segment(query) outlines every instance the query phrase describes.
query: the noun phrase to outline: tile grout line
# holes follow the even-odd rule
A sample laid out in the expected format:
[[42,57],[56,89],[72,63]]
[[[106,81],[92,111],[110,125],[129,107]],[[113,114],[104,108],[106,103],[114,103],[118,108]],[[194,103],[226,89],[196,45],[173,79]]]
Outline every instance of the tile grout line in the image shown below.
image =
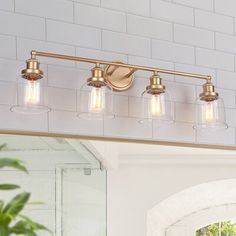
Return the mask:
[[15,51],[16,61],[18,58],[18,48],[17,44],[18,46],[17,40],[17,36],[15,36],[15,41],[16,53]]
[[73,0],[73,23],[75,24],[76,23],[75,20],[75,2]]
[[47,31],[47,19],[45,17],[45,40],[46,42],[48,38]]
[[149,0],[149,15],[151,18],[152,14],[152,0]]
[[215,2],[215,0],[213,0],[213,13],[216,13]]

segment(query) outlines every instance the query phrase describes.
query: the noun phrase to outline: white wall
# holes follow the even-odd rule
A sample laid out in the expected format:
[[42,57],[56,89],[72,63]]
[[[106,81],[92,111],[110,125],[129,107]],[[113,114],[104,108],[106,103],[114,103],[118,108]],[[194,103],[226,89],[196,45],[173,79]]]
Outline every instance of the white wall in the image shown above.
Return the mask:
[[[236,110],[235,97],[236,86],[235,57],[236,52],[235,47],[236,38],[235,31],[236,3],[232,0],[204,0],[198,1],[174,0],[170,1],[158,0],[75,0],[0,0],[0,7],[0,109],[1,123],[0,128],[72,133],[105,136],[126,137],[142,139],[159,139],[198,142],[206,142],[226,144],[235,144],[235,114]],[[199,91],[199,81],[188,78],[182,78],[170,76],[164,76],[168,88],[172,94],[176,109],[176,124],[159,127],[148,125],[140,126],[137,122],[137,118],[140,104],[137,98],[146,86],[148,74],[141,72],[136,73],[138,78],[132,89],[125,93],[119,94],[115,100],[116,119],[102,123],[82,121],[76,118],[76,91],[90,74],[88,66],[84,64],[46,59],[41,60],[47,79],[45,83],[51,87],[50,92],[52,111],[49,115],[33,116],[27,117],[10,113],[8,108],[15,103],[13,94],[15,80],[24,66],[24,60],[28,58],[31,49],[41,50],[72,55],[76,55],[113,60],[121,60],[127,62],[207,74],[212,75],[227,108],[227,120],[230,126],[228,130],[205,135],[201,134],[196,134],[192,127],[194,112],[193,103]]]
[[[217,180],[234,178],[236,177],[235,168],[235,164],[214,164],[214,160],[210,163],[204,165],[204,160],[193,164],[177,164],[178,158],[175,162],[173,157],[172,163],[167,164],[155,164],[155,162],[136,164],[133,162],[129,164],[122,164],[118,170],[108,172],[108,236],[116,236],[120,235],[127,236],[131,235],[142,236],[146,235],[147,228],[146,221],[148,211],[163,200],[176,193],[187,188],[203,183]],[[196,193],[200,196],[202,193]],[[179,203],[181,207],[181,201]]]

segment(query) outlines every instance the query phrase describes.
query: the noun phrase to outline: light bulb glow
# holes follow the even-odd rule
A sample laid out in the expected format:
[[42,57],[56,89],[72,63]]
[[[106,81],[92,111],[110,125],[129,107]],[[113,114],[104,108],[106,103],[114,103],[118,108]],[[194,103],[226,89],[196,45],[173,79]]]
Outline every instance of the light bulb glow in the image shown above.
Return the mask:
[[40,103],[40,83],[38,81],[34,81],[28,80],[25,86],[24,100],[25,104],[30,105],[35,105]]
[[102,112],[105,108],[106,104],[105,99],[105,92],[103,88],[101,87],[92,87],[91,91],[89,95],[89,100],[88,107],[89,105],[88,110],[91,112]]
[[213,123],[217,121],[219,116],[219,113],[217,103],[218,102],[215,101],[211,102],[207,102],[205,105],[205,118],[206,122],[211,123]]
[[156,95],[152,95],[150,101],[150,115],[153,117],[157,117],[164,116],[165,114],[165,103],[163,94],[160,94]]

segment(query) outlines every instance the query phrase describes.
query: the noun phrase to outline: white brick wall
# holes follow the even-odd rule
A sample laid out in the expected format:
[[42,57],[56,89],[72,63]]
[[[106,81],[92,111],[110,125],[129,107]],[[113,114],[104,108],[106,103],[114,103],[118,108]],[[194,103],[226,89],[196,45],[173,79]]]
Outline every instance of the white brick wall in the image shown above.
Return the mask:
[[0,11],[0,33],[5,34],[17,36],[25,37],[42,40],[45,40],[45,19],[41,18],[30,16],[14,13]]
[[203,49],[201,49],[200,48],[196,50],[196,64],[209,67],[232,71],[234,70],[234,56],[231,54],[226,53],[213,50]]
[[0,9],[12,11],[14,10],[14,0],[2,0],[0,3]]
[[194,48],[192,47],[187,46],[179,44],[161,41],[153,40],[152,43],[152,52],[153,58],[166,60],[175,62],[179,62],[193,64],[194,62]]
[[151,53],[150,50],[151,46],[150,48],[151,43],[149,38],[139,37],[122,33],[118,33],[109,31],[103,31],[102,36],[103,39],[102,44],[102,49],[110,51],[122,53],[127,54],[135,55],[139,56],[150,57]]
[[150,5],[149,0],[139,0],[137,5],[137,1],[135,0],[122,0],[116,1],[118,0],[101,0],[101,6],[105,8],[109,8],[118,10],[119,11],[131,13],[139,15],[149,15],[150,9]]
[[215,0],[215,10],[218,14],[219,13],[227,15],[234,17],[236,17],[236,10],[235,12],[236,2],[233,0],[227,0],[223,1],[219,0]]
[[101,48],[101,31],[98,29],[74,24],[64,23],[52,20],[47,20],[47,40],[49,41],[78,46],[88,47],[95,48]]
[[11,36],[1,35],[0,38],[0,56],[3,58],[12,58],[14,59],[16,55],[16,41],[15,37]]
[[62,0],[56,0],[56,4],[55,5],[55,1],[51,1],[43,0],[40,1],[36,0],[15,0],[15,11],[21,13],[27,14],[28,15],[32,15],[44,17],[51,19],[57,19],[61,21],[66,21],[73,22],[73,3],[72,1]]
[[152,0],[151,3],[151,15],[153,18],[157,18],[173,22],[177,23],[181,23],[191,25],[193,25],[194,21],[193,8],[187,7],[180,5],[163,1],[161,0]]
[[234,30],[233,23],[233,18],[231,17],[226,16],[212,13],[210,12],[199,10],[195,10],[195,22],[196,26],[218,32],[220,32],[232,34]]
[[126,17],[125,13],[119,12],[112,10],[105,9],[98,7],[90,6],[82,4],[75,4],[75,21],[77,24],[81,24],[96,27],[98,27],[102,29],[106,29],[111,30],[125,32],[126,30]]
[[213,48],[214,46],[214,33],[209,31],[192,27],[185,26],[181,25],[175,25],[174,28],[174,40],[177,42],[190,45],[196,46],[209,48]]
[[[0,110],[2,122],[0,128],[62,132],[82,134],[127,137],[145,139],[159,139],[181,141],[235,144],[236,84],[236,4],[234,0],[174,0],[170,1],[158,0],[97,0],[14,0],[0,0],[0,7]],[[137,80],[131,89],[115,97],[115,112],[118,119],[102,122],[96,122],[82,121],[76,118],[77,94],[76,90],[84,83],[86,78],[90,76],[90,65],[81,63],[44,58],[40,59],[47,78],[44,83],[50,85],[50,103],[53,109],[49,115],[33,116],[27,117],[9,112],[10,105],[14,103],[14,83],[32,49],[72,55],[122,61],[131,63],[212,75],[222,98],[224,98],[227,109],[227,119],[231,129],[227,131],[218,131],[217,135],[223,138],[215,139],[216,134],[211,134],[207,136],[197,133],[191,128],[194,118],[194,102],[201,88],[202,81],[178,76],[163,75],[164,81],[175,103],[176,111],[175,115],[176,123],[168,126],[158,127],[154,124],[141,126],[137,123],[141,105],[138,97],[148,83],[149,72],[136,72]]]
[[194,0],[172,0],[177,3],[178,3],[192,7],[194,7],[198,8],[212,11],[214,7],[214,0],[196,0],[198,1]]
[[133,15],[128,15],[127,18],[127,32],[131,34],[136,34],[136,35],[159,39],[164,40],[172,40],[172,33],[173,35],[172,28],[172,24],[170,23],[165,22],[150,18],[141,17]]
[[219,50],[231,53],[236,53],[236,47],[235,49],[236,41],[236,37],[231,35],[227,35],[219,33],[216,33],[215,39],[216,45],[216,49]]

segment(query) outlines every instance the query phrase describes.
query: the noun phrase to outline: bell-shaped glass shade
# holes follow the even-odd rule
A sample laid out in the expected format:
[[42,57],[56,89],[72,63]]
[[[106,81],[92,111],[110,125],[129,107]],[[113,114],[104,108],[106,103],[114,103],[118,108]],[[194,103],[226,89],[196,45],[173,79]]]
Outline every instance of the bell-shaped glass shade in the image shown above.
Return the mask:
[[196,101],[196,106],[195,123],[193,127],[195,129],[206,129],[204,128],[224,129],[228,128],[228,126],[226,122],[225,109],[223,100],[219,97],[217,100],[206,102],[208,101],[204,101],[199,98]]
[[87,83],[86,83],[81,87],[79,91],[78,112],[78,117],[83,119],[92,120],[100,120],[113,119],[115,116],[113,110],[113,91],[111,87],[105,82],[105,85],[100,87],[91,86]]
[[174,113],[173,104],[167,91],[163,93],[157,94],[150,94],[145,91],[142,95],[142,118],[140,121],[140,123],[152,121],[153,120],[159,122],[173,122],[174,120]]
[[24,79],[20,77],[20,78],[17,79],[16,90],[16,105],[13,106],[9,109],[13,112],[15,112],[25,114],[40,114],[48,112],[51,110],[49,106],[47,106],[48,99],[47,88],[43,86],[42,85],[42,79],[34,80],[30,80]]

